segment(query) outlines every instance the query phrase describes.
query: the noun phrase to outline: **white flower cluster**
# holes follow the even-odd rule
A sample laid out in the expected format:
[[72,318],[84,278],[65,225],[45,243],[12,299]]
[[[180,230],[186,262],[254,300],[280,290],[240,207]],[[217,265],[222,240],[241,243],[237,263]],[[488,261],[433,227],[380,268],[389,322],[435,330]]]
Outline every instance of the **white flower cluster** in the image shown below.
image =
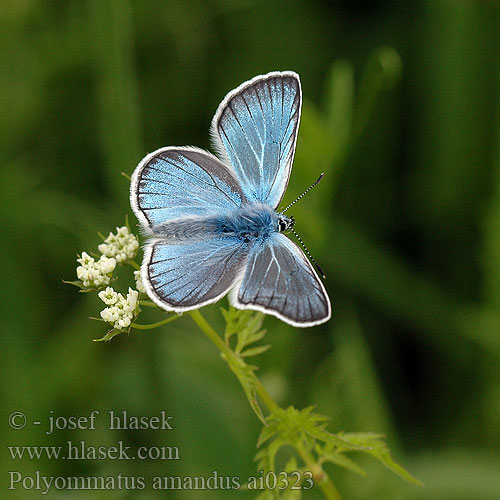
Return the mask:
[[77,268],[77,278],[82,281],[84,287],[91,288],[100,288],[109,284],[111,279],[112,273],[116,266],[116,259],[103,255],[97,261],[85,252],[83,252],[81,258],[76,260],[81,264]]
[[103,241],[105,242],[98,246],[99,251],[106,256],[114,258],[118,264],[122,264],[134,258],[137,254],[139,243],[135,235],[130,233],[128,227],[124,226],[116,229],[116,235],[110,232],[108,237]]
[[114,329],[124,329],[130,326],[132,321],[138,312],[138,291],[129,288],[127,296],[125,298],[121,293],[117,293],[112,287],[107,287],[106,290],[101,291],[98,295],[101,300],[108,306],[100,312],[100,315],[103,320],[113,325]]
[[135,272],[134,270],[134,277],[136,282],[136,286],[137,290],[141,293],[146,293],[146,290],[142,282],[141,277],[140,270],[136,270]]

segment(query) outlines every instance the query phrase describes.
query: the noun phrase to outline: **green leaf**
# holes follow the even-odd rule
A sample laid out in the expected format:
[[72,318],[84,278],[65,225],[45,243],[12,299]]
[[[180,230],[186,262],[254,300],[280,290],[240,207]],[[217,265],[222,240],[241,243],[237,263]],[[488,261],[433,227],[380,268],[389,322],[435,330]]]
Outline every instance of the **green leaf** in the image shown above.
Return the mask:
[[83,282],[79,281],[80,280],[72,281],[62,280],[63,283],[72,285],[77,287],[83,290],[86,288],[83,286]]
[[[267,443],[256,456],[259,468],[268,471],[274,471],[276,466],[275,461],[278,451],[285,446],[291,446],[304,459],[304,453],[308,452],[315,461],[320,465],[325,462],[337,465],[360,475],[366,475],[364,470],[344,454],[348,452],[361,451],[372,455],[380,461],[388,468],[406,480],[415,484],[421,484],[402,467],[393,460],[381,434],[371,433],[362,433],[332,434],[325,429],[328,418],[314,412],[314,407],[310,406],[301,410],[290,407],[286,409],[276,409],[267,419],[268,425],[262,429],[256,446],[260,447]],[[312,467],[308,461],[307,466]],[[296,461],[293,465],[297,468]]]
[[260,420],[265,424],[266,421],[262,411],[257,401],[257,393],[255,385],[255,378],[254,371],[258,368],[247,364],[240,358],[233,353],[233,356],[229,357],[224,356],[230,368],[237,377],[244,390],[250,405]]
[[271,348],[271,345],[262,345],[264,346],[259,346],[247,349],[243,352],[241,354],[242,357],[249,357],[258,355],[265,352]]
[[293,446],[293,443],[287,441],[279,438],[277,438],[257,453],[254,460],[257,462],[257,466],[258,470],[262,470],[266,472],[274,472],[276,469],[275,461],[277,453],[282,447],[287,446]]
[[[264,313],[247,310],[240,310],[230,307],[228,310],[220,309],[226,321],[225,336],[226,343],[229,343],[231,337],[236,336],[236,344],[234,348],[234,352],[239,355],[250,345],[262,339],[266,335],[266,330],[261,329],[264,318]],[[246,356],[253,355],[247,353]]]
[[351,442],[359,444],[367,448],[365,452],[373,456],[378,460],[386,467],[399,476],[409,482],[420,486],[424,486],[419,480],[414,477],[400,465],[393,460],[387,445],[382,439],[385,436],[375,433],[349,433],[342,436]]
[[275,435],[279,436],[283,439],[292,443],[299,444],[307,449],[312,450],[317,440],[348,449],[358,449],[358,446],[347,441],[342,437],[332,434],[324,429],[329,418],[313,412],[314,408],[313,406],[298,410],[291,406],[286,409],[279,409],[273,412],[267,419],[268,427],[263,429],[259,438],[258,445],[259,446]]
[[111,340],[112,338],[124,332],[126,330],[112,329],[106,333],[103,337],[98,339],[94,339],[94,342],[98,342],[107,341]]
[[84,286],[82,281],[78,280],[72,281],[64,280],[60,280],[65,284],[69,284],[76,287],[80,288],[79,292],[84,293],[96,292],[104,289],[112,283],[116,281],[119,278],[115,277],[114,277],[110,279],[110,283],[99,288],[88,287]]
[[257,313],[259,316],[256,315],[251,321],[246,329],[240,332],[238,336],[238,340],[237,345],[235,351],[240,353],[249,345],[253,343],[257,342],[263,338],[267,332],[266,330],[259,330],[263,320],[263,313]]
[[337,450],[330,450],[329,452],[327,448],[322,448],[318,446],[317,451],[319,457],[322,462],[329,462],[344,468],[354,473],[364,476],[366,476],[366,471],[358,465],[344,454],[344,453]]
[[80,289],[79,292],[84,293],[89,293],[99,291],[103,288],[96,288],[88,287],[84,286],[82,281],[77,280],[73,281],[62,280],[63,283],[78,287]]
[[225,358],[229,366],[238,378],[247,396],[249,403],[261,421],[265,424],[265,419],[262,411],[257,401],[257,393],[255,385],[255,371],[257,367],[246,364],[243,358],[257,355],[267,351],[270,347],[269,345],[257,346],[247,349],[247,347],[263,338],[267,331],[261,329],[264,318],[264,314],[249,310],[241,310],[231,307],[228,309],[221,309],[221,312],[226,322],[224,337],[227,345],[229,346],[232,337],[236,336],[236,345],[231,352],[231,356],[227,355]]

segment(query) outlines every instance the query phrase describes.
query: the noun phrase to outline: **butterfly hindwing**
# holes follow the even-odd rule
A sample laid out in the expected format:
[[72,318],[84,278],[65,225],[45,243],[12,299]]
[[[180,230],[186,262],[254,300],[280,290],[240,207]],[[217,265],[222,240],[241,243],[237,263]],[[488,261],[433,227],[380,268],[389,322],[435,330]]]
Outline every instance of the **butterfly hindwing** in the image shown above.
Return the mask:
[[136,215],[145,227],[150,227],[173,220],[194,216],[201,216],[237,208],[245,199],[238,181],[233,172],[214,156],[201,149],[189,147],[166,147],[153,152],[143,159],[134,172],[131,183],[131,205]]
[[313,326],[329,319],[330,315],[330,302],[322,283],[302,251],[284,235],[280,233],[275,233],[268,239],[257,241],[249,252],[246,269],[240,286],[235,288],[231,296],[234,307],[260,310],[276,316],[286,322],[299,327]]
[[243,84],[228,94],[219,107],[212,122],[212,132],[218,151],[228,158],[236,173],[246,197],[249,201],[266,203],[275,208],[279,205],[287,186],[293,160],[300,117],[301,103],[301,87],[298,75],[293,72],[273,72],[253,79]]
[[188,242],[168,244],[161,240],[154,241],[146,248],[145,255],[141,271],[142,279],[150,297],[161,307],[178,312],[196,308],[206,304],[214,302],[227,293],[234,283],[243,266],[246,259],[246,251],[241,242],[229,237],[215,237],[208,239]]

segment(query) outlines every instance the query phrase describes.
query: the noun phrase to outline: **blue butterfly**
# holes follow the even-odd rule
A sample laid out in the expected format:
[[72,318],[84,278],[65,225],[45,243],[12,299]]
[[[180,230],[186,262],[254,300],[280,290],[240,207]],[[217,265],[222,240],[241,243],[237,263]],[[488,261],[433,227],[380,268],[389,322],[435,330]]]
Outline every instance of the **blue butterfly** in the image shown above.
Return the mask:
[[131,205],[145,232],[149,237],[141,270],[142,280],[150,298],[163,309],[180,313],[215,302],[228,293],[231,304],[238,309],[252,309],[271,314],[292,325],[300,327],[313,326],[327,321],[331,314],[330,302],[323,285],[301,249],[282,234],[293,226],[294,220],[277,211],[288,184],[294,155],[301,110],[301,87],[299,77],[295,72],[286,71],[257,76],[231,91],[220,104],[212,121],[211,134],[220,158],[196,147],[163,147],[146,156],[135,169],[131,183]]

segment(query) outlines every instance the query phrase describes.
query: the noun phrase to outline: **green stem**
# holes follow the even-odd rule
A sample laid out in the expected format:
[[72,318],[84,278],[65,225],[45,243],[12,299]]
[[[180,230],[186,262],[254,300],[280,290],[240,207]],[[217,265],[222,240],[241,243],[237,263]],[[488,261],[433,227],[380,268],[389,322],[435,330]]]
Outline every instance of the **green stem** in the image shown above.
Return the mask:
[[315,482],[321,489],[326,499],[331,500],[343,500],[333,482],[318,462],[317,463],[309,451],[299,445],[294,445],[297,451],[313,476]]
[[145,330],[152,329],[162,326],[171,322],[179,318],[179,316],[177,315],[172,315],[163,320],[159,321],[155,323],[147,324],[141,324],[133,323],[131,324],[132,328],[141,330]]
[[[235,355],[232,350],[231,350],[218,334],[206,320],[198,309],[189,312],[193,319],[200,328],[215,345],[228,359]],[[254,375],[255,383],[254,385],[257,393],[271,412],[279,408],[258,377]]]
[[259,378],[254,374],[255,381],[254,385],[257,393],[260,397],[271,413],[276,410],[279,409],[279,405],[273,400],[271,396],[263,385]]
[[319,487],[321,488],[323,492],[325,497],[329,500],[342,500],[341,496],[334,484],[332,480],[325,474],[325,479],[319,483]]
[[129,264],[136,270],[139,270],[140,268],[139,264],[138,264],[133,260],[129,260]]
[[[313,475],[327,500],[343,500],[332,481],[310,453],[306,449],[299,445],[296,446],[297,451]],[[232,351],[207,321],[198,309],[189,312],[194,321],[210,340],[228,359],[235,355]],[[255,390],[269,410],[271,412],[279,409],[279,405],[275,402],[258,377],[253,373]]]
[[222,353],[228,357],[232,357],[233,353],[230,349],[225,343],[200,312],[198,308],[189,312],[194,321],[199,327],[207,336],[211,341]]

